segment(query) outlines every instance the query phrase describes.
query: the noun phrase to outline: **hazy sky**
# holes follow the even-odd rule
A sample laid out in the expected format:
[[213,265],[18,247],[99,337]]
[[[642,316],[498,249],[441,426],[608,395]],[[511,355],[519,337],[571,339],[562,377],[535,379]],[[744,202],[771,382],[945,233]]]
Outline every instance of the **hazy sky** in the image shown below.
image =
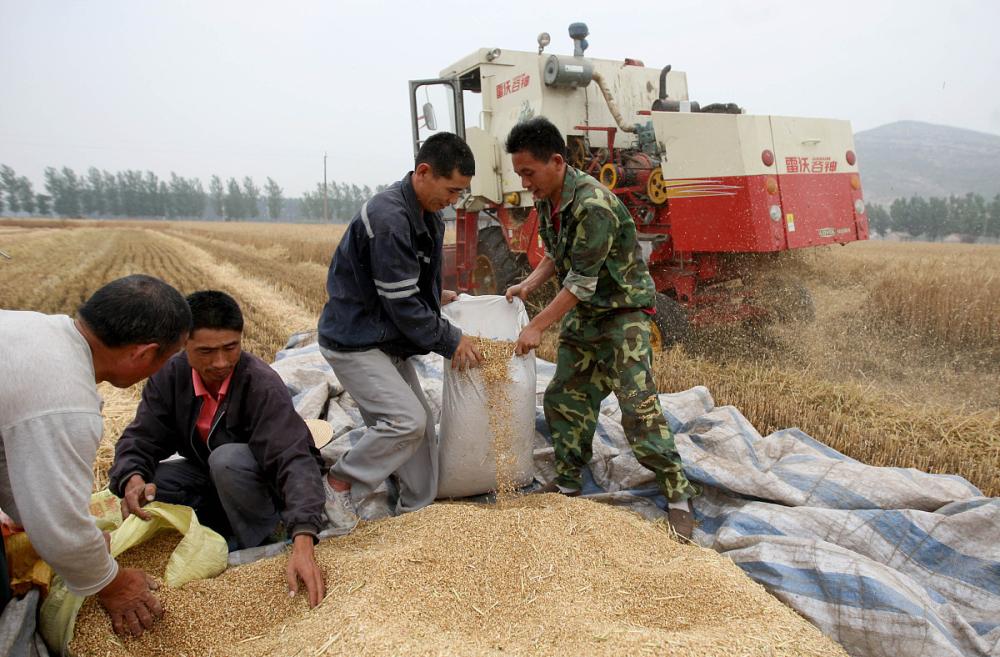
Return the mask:
[[671,0],[634,2],[453,1],[395,2],[291,2],[140,0],[0,0],[0,160],[33,180],[41,192],[43,167],[68,165],[83,173],[90,165],[114,171],[129,168],[200,177],[206,185],[211,175],[276,179],[292,197],[322,181],[322,154],[329,151],[329,178],[373,185],[394,180],[412,166],[407,80],[437,76],[441,69],[482,46],[533,51],[537,33],[548,30],[553,41],[547,52],[572,53],[566,29],[571,21],[585,21],[591,30],[589,56],[613,59],[635,57],[656,68],[669,63],[687,74],[691,99],[703,102],[734,101],[752,112],[851,119],[855,132],[906,118],[1000,134],[1000,1],[769,0],[705,2]]

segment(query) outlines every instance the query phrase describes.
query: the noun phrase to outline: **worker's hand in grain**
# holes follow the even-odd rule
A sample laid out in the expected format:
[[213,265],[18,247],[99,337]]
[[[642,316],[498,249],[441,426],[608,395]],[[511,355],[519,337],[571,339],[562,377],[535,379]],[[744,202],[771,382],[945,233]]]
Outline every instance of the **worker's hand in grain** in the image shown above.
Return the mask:
[[541,339],[542,331],[534,327],[529,323],[519,334],[515,350],[516,355],[526,355],[539,346]]
[[462,335],[459,344],[454,353],[451,359],[451,367],[454,369],[463,370],[468,368],[481,366],[482,361],[482,357],[476,346],[474,341],[467,335]]
[[325,598],[325,584],[323,575],[314,557],[314,541],[312,536],[308,534],[299,534],[294,537],[292,545],[292,551],[287,564],[286,574],[289,596],[294,597],[298,592],[300,580],[305,584],[309,606],[314,608]]
[[134,474],[129,479],[126,485],[121,505],[122,516],[123,520],[133,513],[143,520],[149,520],[151,515],[141,507],[155,499],[156,485],[151,483],[147,484],[140,474]]
[[98,592],[98,599],[110,617],[114,631],[119,635],[129,634],[134,637],[140,636],[143,632],[152,628],[157,620],[163,616],[163,607],[152,591],[159,587],[154,580],[141,570],[132,568],[119,568],[118,574],[105,588]]
[[443,306],[451,303],[456,300],[458,296],[457,292],[452,290],[442,289],[441,296],[441,305]]

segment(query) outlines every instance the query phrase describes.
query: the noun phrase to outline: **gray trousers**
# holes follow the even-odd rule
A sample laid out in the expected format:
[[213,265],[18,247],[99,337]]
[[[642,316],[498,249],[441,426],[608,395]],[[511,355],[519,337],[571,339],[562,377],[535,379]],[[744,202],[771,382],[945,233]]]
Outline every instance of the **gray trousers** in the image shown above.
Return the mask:
[[438,440],[435,430],[433,413],[427,402],[414,367],[409,360],[391,356],[377,349],[355,352],[321,350],[340,382],[357,404],[367,426],[364,436],[329,470],[332,477],[352,484],[351,492],[354,503],[360,503],[391,475],[396,476],[399,492],[397,513],[414,511],[432,503],[436,497],[438,482]]
[[49,653],[41,636],[37,630],[39,601],[39,590],[34,588],[22,597],[12,599],[0,616],[0,655],[7,657],[49,657]]
[[200,522],[227,537],[235,537],[239,549],[259,546],[274,530],[280,519],[275,502],[275,493],[248,445],[239,443],[223,444],[213,450],[209,457],[207,471],[201,463],[185,459],[170,460],[159,463],[154,475],[157,501],[190,506],[195,509]]

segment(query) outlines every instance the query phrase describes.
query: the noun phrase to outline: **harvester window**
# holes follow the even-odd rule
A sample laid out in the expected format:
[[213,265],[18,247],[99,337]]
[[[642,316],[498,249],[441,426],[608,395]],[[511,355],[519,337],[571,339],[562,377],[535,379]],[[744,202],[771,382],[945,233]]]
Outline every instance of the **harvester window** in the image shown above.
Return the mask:
[[475,93],[481,93],[482,89],[482,86],[480,74],[480,69],[476,68],[460,76],[460,83],[462,91],[467,91]]
[[430,79],[410,81],[411,117],[415,155],[421,144],[434,134],[441,132],[450,132],[465,138],[466,126],[474,126],[485,127],[481,88],[480,70],[477,68],[457,78],[443,79]]
[[487,125],[484,115],[483,99],[481,91],[483,86],[481,75],[481,69],[477,67],[461,75],[459,81],[462,92],[465,122],[466,127],[475,126],[485,129]]
[[465,138],[464,111],[462,107],[462,100],[456,81],[452,80],[423,80],[410,82],[411,119],[414,143],[414,155],[418,151],[421,144],[434,134],[441,132],[450,132]]

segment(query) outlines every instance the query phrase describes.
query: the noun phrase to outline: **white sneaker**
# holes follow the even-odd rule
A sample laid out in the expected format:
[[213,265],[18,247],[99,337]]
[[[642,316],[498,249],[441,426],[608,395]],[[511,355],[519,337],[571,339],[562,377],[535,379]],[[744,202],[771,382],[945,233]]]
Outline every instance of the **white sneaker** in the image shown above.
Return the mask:
[[326,498],[325,511],[332,528],[346,533],[351,531],[360,521],[351,498],[350,490],[344,491],[335,491],[330,484],[327,477],[323,475],[323,484]]

